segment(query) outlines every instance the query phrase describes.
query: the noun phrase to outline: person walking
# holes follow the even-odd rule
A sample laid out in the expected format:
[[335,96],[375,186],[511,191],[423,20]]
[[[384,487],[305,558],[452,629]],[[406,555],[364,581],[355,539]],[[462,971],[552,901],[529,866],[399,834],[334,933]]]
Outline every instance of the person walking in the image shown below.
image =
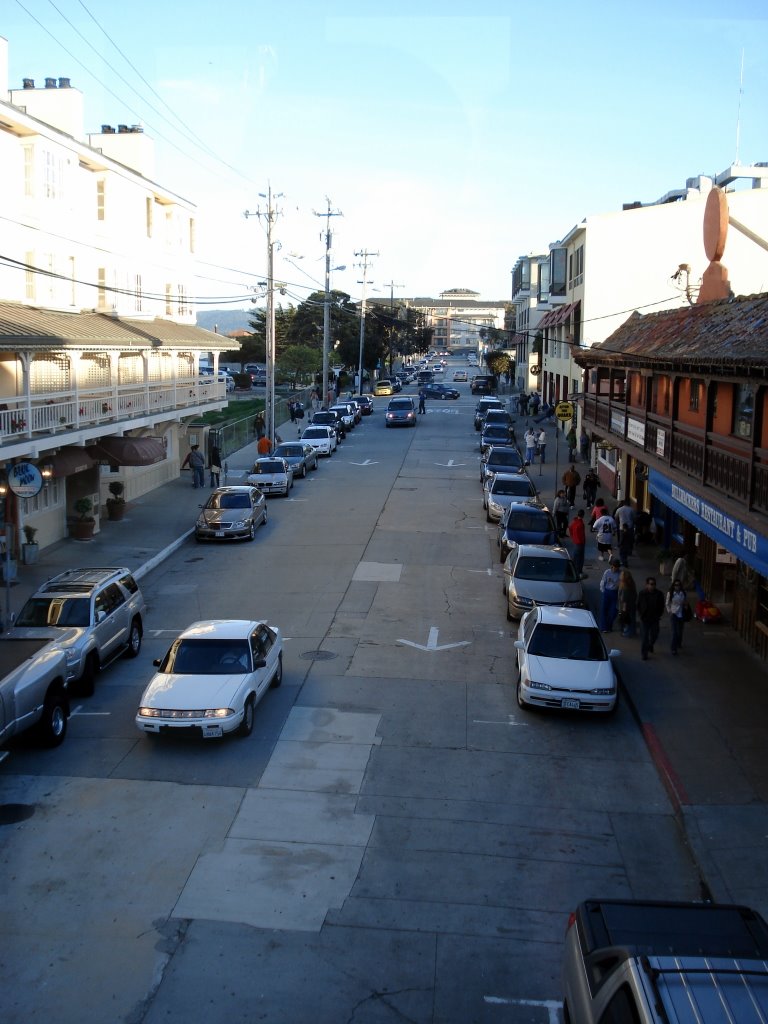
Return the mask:
[[536,433],[532,427],[529,427],[524,435],[525,455],[525,465],[534,465],[537,439]]
[[288,403],[288,409],[291,423],[296,423],[296,407],[295,403],[292,398]]
[[313,388],[310,394],[310,401],[311,411],[313,415],[318,411],[320,402],[319,401],[319,396],[316,388]]
[[562,488],[557,493],[553,506],[553,510],[558,534],[561,538],[565,536],[568,529],[568,522],[570,509],[570,505]]
[[590,439],[584,427],[582,425],[579,440],[579,450],[583,462],[588,463],[590,455]]
[[594,469],[590,468],[585,475],[583,483],[583,498],[586,504],[591,507],[595,504],[597,489],[599,485],[599,479]]
[[544,465],[546,461],[545,456],[547,441],[547,437],[544,428],[542,427],[539,432],[537,438],[537,448],[541,465]]
[[687,560],[685,555],[681,555],[674,563],[671,575],[671,581],[673,584],[678,581],[682,584],[683,590],[687,590],[690,575]]
[[188,463],[193,475],[193,488],[204,488],[204,482],[205,460],[199,449],[199,445],[193,445],[181,467]]
[[636,622],[637,604],[637,589],[631,573],[626,567],[620,573],[618,592],[618,599],[619,621],[622,626],[622,636],[631,638],[636,636],[637,628]]
[[680,580],[673,583],[666,596],[665,607],[670,619],[670,624],[672,633],[671,642],[671,653],[676,656],[682,645],[685,617],[690,611],[685,591]]
[[626,526],[620,526],[618,532],[618,546],[620,562],[623,567],[627,568],[629,558],[633,551],[634,541],[633,531]]
[[589,524],[591,528],[599,518],[608,512],[604,499],[601,497],[596,500],[594,505],[591,510]]
[[271,454],[272,450],[272,445],[270,440],[265,434],[259,438],[257,445],[257,451],[260,456],[267,456]]
[[570,506],[573,507],[575,503],[576,490],[581,480],[581,476],[575,468],[573,462],[570,467],[563,473],[562,480]]
[[596,534],[596,538],[598,550],[598,558],[600,561],[609,560],[612,565],[613,561],[620,565],[620,559],[612,555],[613,538],[615,531],[615,522],[605,509],[605,514],[598,517],[592,527],[592,532]]
[[530,402],[529,402],[532,413],[535,417],[538,413],[541,399],[538,392],[534,392],[530,397]]
[[426,410],[425,406],[426,400],[426,392],[424,388],[419,388],[418,397],[419,402],[418,409],[419,414],[425,414]]
[[579,509],[568,527],[568,534],[573,548],[572,555],[572,560],[578,574],[579,578],[583,578],[584,574],[583,570],[585,557],[586,535],[586,529],[584,519],[584,509]]
[[519,413],[523,415],[527,415],[529,398],[527,394],[523,391],[521,391],[518,397],[518,403]]
[[212,446],[210,450],[209,460],[210,486],[212,488],[220,486],[221,464],[221,456],[218,447]]
[[573,462],[575,458],[575,454],[577,446],[577,436],[574,428],[572,425],[567,433],[565,439],[568,446],[568,461]]
[[638,594],[636,606],[636,610],[640,625],[641,647],[641,660],[647,660],[649,653],[654,653],[654,646],[659,634],[660,621],[665,609],[665,599],[661,592],[656,587],[656,578],[648,577],[645,582],[645,588]]
[[620,575],[618,558],[614,556],[611,560],[609,566],[604,572],[600,582],[601,603],[600,608],[600,628],[602,633],[611,632],[618,608],[618,591]]

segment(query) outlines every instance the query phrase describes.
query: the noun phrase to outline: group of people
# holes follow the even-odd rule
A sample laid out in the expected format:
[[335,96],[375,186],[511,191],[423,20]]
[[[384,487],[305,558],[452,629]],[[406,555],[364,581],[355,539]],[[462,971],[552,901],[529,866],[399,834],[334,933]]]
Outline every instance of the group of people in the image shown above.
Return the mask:
[[641,659],[646,660],[654,651],[659,635],[662,616],[666,613],[669,619],[671,637],[670,648],[672,655],[676,656],[683,645],[684,624],[693,617],[683,580],[673,579],[665,596],[658,588],[655,577],[646,577],[644,589],[638,593],[635,582],[630,571],[621,567],[618,559],[614,555],[600,582],[601,603],[599,625],[602,632],[611,632],[617,618],[622,630],[622,636],[636,637],[639,625],[641,644]]
[[[194,489],[203,488],[205,484],[205,458],[198,444],[193,444],[183,461],[180,468],[183,470],[188,467],[192,472],[192,485]],[[218,447],[211,446],[209,456],[210,488],[220,487],[221,466],[222,460]]]
[[538,453],[542,466],[546,461],[546,454],[547,436],[543,427],[539,429],[529,426],[524,435],[525,459],[525,466],[534,465],[536,456]]

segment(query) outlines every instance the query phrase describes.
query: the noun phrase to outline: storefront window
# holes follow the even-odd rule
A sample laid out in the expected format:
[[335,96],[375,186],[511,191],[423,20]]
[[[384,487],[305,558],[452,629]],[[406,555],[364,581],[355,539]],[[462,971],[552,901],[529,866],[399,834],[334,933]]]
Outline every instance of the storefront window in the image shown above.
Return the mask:
[[754,393],[752,387],[748,385],[739,385],[736,391],[736,400],[734,410],[734,422],[733,433],[740,437],[748,438],[752,436],[754,409]]

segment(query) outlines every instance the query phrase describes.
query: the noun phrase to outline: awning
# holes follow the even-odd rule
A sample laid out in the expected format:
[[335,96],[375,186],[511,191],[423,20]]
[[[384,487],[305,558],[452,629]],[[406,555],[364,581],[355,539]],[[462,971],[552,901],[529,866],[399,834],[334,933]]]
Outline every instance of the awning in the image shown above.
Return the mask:
[[65,446],[54,454],[41,456],[38,462],[41,467],[47,465],[51,465],[53,478],[61,478],[92,468],[95,464],[89,450],[78,446]]
[[566,322],[578,305],[578,302],[559,305],[548,312],[536,326],[536,330],[545,328],[549,328],[559,326]]
[[101,438],[89,449],[95,459],[106,461],[124,466],[145,466],[154,464],[165,460],[166,452],[164,445],[159,439],[150,437],[110,436]]

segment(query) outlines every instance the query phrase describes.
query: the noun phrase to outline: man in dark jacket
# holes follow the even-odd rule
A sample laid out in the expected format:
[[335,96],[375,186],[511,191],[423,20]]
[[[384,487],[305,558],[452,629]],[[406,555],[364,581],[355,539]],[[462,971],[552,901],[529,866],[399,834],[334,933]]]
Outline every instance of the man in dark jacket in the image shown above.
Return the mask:
[[653,653],[655,643],[658,637],[660,620],[665,610],[665,599],[661,591],[656,588],[656,580],[652,577],[647,577],[644,590],[639,593],[637,601],[637,614],[640,622],[641,652],[642,660],[647,660],[648,652]]

